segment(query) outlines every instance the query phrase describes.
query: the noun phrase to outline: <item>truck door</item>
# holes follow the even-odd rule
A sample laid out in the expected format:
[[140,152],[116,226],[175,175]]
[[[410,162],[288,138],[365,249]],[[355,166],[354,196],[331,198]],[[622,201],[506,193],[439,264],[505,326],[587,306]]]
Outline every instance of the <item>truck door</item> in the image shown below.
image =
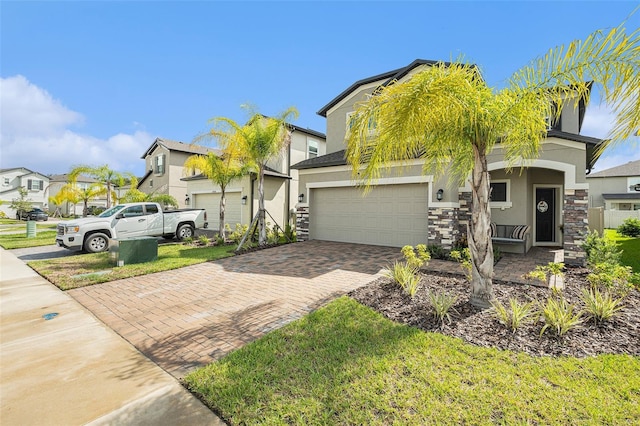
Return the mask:
[[123,217],[117,220],[115,227],[117,238],[123,238],[146,235],[148,223],[147,218],[144,213],[143,205],[141,203],[140,205],[130,206],[122,210],[121,213]]
[[147,235],[152,236],[159,236],[164,234],[163,214],[158,208],[157,204],[145,204],[145,211],[147,219]]

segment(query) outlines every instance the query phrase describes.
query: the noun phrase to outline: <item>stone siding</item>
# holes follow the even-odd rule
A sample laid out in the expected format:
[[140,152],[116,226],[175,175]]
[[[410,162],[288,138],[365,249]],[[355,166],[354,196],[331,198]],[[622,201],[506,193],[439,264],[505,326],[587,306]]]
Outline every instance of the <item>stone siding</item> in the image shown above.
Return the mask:
[[439,245],[446,249],[451,249],[459,237],[458,214],[458,209],[454,208],[429,208],[428,219],[428,243],[431,245]]
[[585,253],[581,246],[588,231],[588,190],[565,190],[564,199],[564,219],[563,223],[564,229],[564,247],[565,264],[572,265],[583,266],[585,261]]
[[307,241],[309,240],[309,206],[297,206],[296,211],[296,237],[298,242]]

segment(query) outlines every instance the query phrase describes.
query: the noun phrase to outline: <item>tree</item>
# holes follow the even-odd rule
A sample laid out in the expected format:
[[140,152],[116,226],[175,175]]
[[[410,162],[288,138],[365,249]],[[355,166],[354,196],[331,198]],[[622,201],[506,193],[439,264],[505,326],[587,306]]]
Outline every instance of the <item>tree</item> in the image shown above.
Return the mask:
[[291,141],[290,133],[287,127],[287,120],[298,118],[298,111],[294,107],[290,107],[276,117],[266,117],[259,113],[253,113],[245,125],[241,126],[233,120],[224,117],[214,118],[213,122],[227,128],[212,128],[208,134],[218,139],[223,149],[232,149],[242,160],[246,165],[255,169],[258,175],[258,187],[259,209],[258,213],[259,245],[267,244],[264,199],[264,172],[268,161],[282,154],[289,145]]
[[514,74],[505,88],[499,90],[490,88],[482,78],[477,67],[463,63],[440,63],[414,75],[404,82],[395,82],[379,89],[356,109],[351,121],[347,144],[347,159],[353,169],[353,176],[367,186],[392,162],[420,158],[425,160],[424,170],[441,175],[446,171],[453,174],[461,185],[468,178],[472,188],[472,212],[467,234],[472,264],[472,289],[470,301],[475,306],[486,308],[492,298],[493,250],[490,234],[489,179],[486,156],[498,145],[503,149],[505,160],[512,168],[522,160],[535,158],[546,135],[548,118],[558,118],[561,111],[577,98],[589,99],[592,82],[602,88],[603,99],[611,106],[616,116],[616,125],[601,149],[610,143],[626,139],[640,129],[640,29],[628,34],[621,26],[606,33],[597,31],[583,41],[574,41],[566,47],[557,47]]
[[[185,170],[198,170],[215,184],[221,187],[221,191],[219,218],[219,236],[225,238],[226,188],[232,181],[245,175],[248,171],[248,167],[240,161],[239,157],[233,150],[233,146],[229,146],[220,156],[210,151],[207,155],[195,155],[188,157],[184,164]],[[230,135],[225,140],[231,139],[234,136]]]
[[20,213],[31,210],[32,206],[32,200],[28,198],[28,190],[24,187],[18,187],[18,194],[19,194],[18,198],[13,198],[9,208],[16,210],[16,218],[20,220]]
[[129,190],[119,199],[119,202],[125,203],[140,202],[155,202],[166,206],[179,207],[177,200],[172,196],[168,194],[146,193],[137,189],[138,181],[134,175],[129,175],[128,179],[128,183],[130,186]]
[[79,175],[83,174],[92,177],[105,185],[107,198],[105,207],[110,208],[113,194],[112,186],[124,186],[128,177],[132,177],[132,173],[121,173],[111,169],[106,165],[95,167],[84,165],[80,165],[74,167],[69,173],[69,180],[71,183],[75,183]]
[[77,190],[72,184],[65,184],[61,189],[56,195],[55,197],[50,198],[56,205],[60,205],[65,201],[73,205],[73,213],[75,217],[75,206],[82,200],[81,195]]

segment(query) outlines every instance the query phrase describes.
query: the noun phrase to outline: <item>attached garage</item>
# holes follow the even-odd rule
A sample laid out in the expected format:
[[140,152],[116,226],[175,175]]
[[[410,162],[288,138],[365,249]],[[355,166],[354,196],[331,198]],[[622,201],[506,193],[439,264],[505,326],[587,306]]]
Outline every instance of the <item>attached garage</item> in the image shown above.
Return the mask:
[[[191,206],[194,208],[203,208],[207,211],[208,221],[208,228],[216,231],[219,227],[219,212],[221,193],[202,193],[193,195],[194,201]],[[226,194],[225,223],[229,224],[232,229],[234,229],[236,223],[241,223],[241,192],[231,192]]]
[[350,186],[323,188],[313,188],[310,192],[309,215],[310,239],[402,247],[406,245],[426,244],[428,232],[428,183],[412,184],[376,185],[368,194],[363,196],[362,189]]

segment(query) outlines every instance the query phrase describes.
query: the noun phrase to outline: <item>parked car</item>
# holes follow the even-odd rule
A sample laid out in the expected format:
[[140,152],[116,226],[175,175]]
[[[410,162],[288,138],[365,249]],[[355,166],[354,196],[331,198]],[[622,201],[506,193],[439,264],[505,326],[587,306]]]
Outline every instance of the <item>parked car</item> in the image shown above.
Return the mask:
[[19,211],[16,215],[16,219],[21,220],[48,221],[48,214],[44,211],[38,208],[35,208],[28,211]]
[[57,226],[57,234],[56,241],[57,245],[72,250],[82,250],[93,253],[101,252],[108,250],[110,239],[117,239],[146,236],[171,238],[175,237],[179,240],[193,237],[195,229],[208,227],[205,209],[184,209],[163,211],[159,203],[141,202],[116,205],[105,211],[96,217],[89,217],[61,222]]

